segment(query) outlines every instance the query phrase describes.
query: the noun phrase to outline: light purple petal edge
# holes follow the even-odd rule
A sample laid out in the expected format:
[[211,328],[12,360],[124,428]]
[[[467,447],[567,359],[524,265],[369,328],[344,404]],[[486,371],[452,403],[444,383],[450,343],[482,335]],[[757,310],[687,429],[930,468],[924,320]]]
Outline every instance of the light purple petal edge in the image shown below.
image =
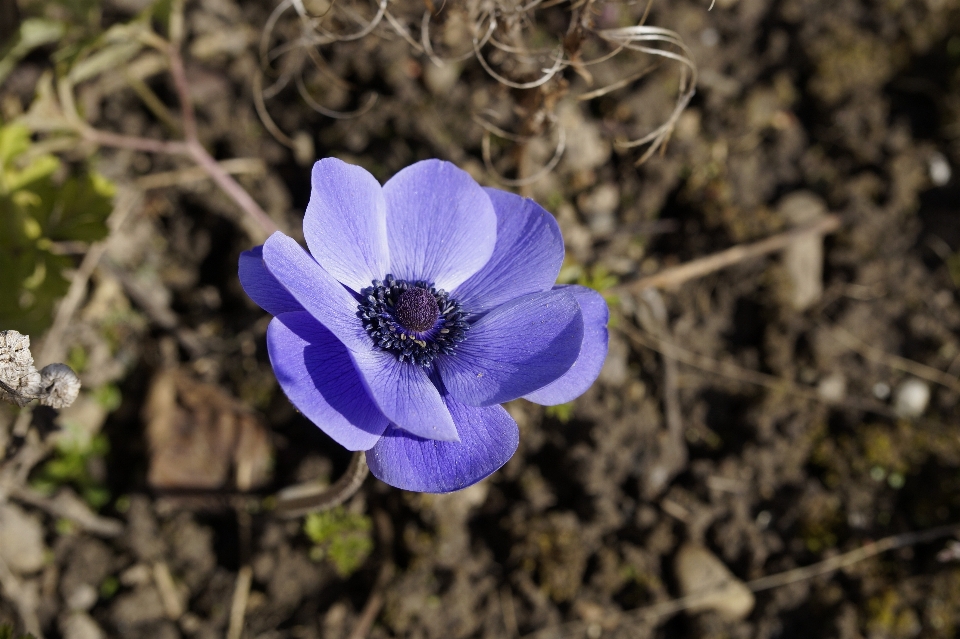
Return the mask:
[[471,327],[453,355],[443,355],[437,359],[437,368],[449,393],[462,402],[472,405],[486,406],[512,400],[534,391],[559,378],[569,369],[579,354],[583,336],[583,321],[581,311],[574,296],[562,290],[554,290],[520,297],[498,307],[481,318]]
[[516,423],[502,406],[476,407],[465,405],[448,395],[444,395],[444,400],[457,426],[461,442],[442,442],[417,438],[390,427],[374,447],[365,454],[372,474],[389,485],[406,490],[431,493],[447,493],[463,489],[485,478],[503,466],[515,454],[519,441],[519,430]]
[[563,376],[544,387],[524,396],[526,400],[545,405],[556,405],[571,401],[585,392],[596,380],[602,368],[607,353],[609,338],[607,324],[609,317],[609,310],[605,300],[597,291],[581,286],[563,286],[557,288],[568,292],[575,296],[582,310],[584,326],[583,340],[577,360]]
[[559,225],[551,214],[534,201],[502,190],[487,188],[483,189],[490,198],[497,216],[497,239],[493,254],[484,266],[456,289],[454,295],[468,312],[485,312],[507,301],[526,294],[550,290],[555,282],[563,261],[564,247]]
[[350,165],[336,158],[326,158],[315,163],[312,172],[312,189],[303,224],[304,235],[311,254],[318,263],[337,280],[357,292],[370,285],[374,279],[384,279],[389,265],[386,218],[386,205],[381,186],[373,176],[361,167]]
[[390,264],[389,272],[399,279],[428,281],[440,289],[450,291],[479,270],[490,258],[495,245],[497,221],[489,196],[467,173],[450,163],[437,160],[425,160],[404,168],[384,184],[383,191],[387,207],[387,223]]
[[280,314],[270,322],[267,332],[267,345],[271,363],[279,384],[289,399],[305,416],[339,444],[352,451],[367,450],[374,446],[388,425],[388,420],[377,408],[368,395],[344,345],[306,311]]
[[266,268],[263,261],[263,246],[261,245],[242,253],[239,258],[238,273],[241,286],[249,297],[260,307],[272,315],[277,315],[287,312],[303,311],[303,307],[279,283],[276,279]]

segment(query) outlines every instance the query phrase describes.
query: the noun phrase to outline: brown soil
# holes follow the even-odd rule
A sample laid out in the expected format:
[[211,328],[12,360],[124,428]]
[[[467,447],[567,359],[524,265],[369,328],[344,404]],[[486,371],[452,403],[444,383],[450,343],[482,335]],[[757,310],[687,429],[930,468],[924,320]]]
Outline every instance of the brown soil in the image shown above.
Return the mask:
[[[255,112],[250,79],[258,62],[255,46],[273,3],[198,0],[188,3],[188,69],[204,142],[221,158],[261,157],[267,171],[240,179],[276,221],[295,235],[309,194],[309,160],[334,155],[358,163],[383,180],[418,158],[438,157],[456,162],[490,185],[481,157],[483,130],[470,117],[481,108],[496,109],[505,129],[531,133],[528,116],[546,101],[570,131],[564,158],[548,177],[524,189],[557,215],[568,243],[568,270],[598,282],[606,272],[625,284],[663,268],[778,233],[797,223],[788,204],[799,190],[842,218],[841,229],[823,241],[823,291],[798,311],[796,272],[780,255],[745,262],[660,294],[667,316],[657,319],[658,297],[614,289],[609,359],[597,383],[564,414],[520,401],[508,407],[521,426],[521,448],[502,470],[472,489],[445,497],[405,493],[370,479],[346,510],[372,520],[372,555],[347,578],[315,552],[300,523],[160,494],[150,488],[145,406],[158,372],[174,367],[204,384],[243,429],[267,425],[276,461],[264,492],[310,477],[337,478],[350,457],[291,407],[273,380],[263,340],[267,317],[244,296],[235,275],[238,254],[253,245],[233,204],[206,182],[147,191],[125,239],[94,276],[91,296],[68,340],[85,345],[92,359],[107,333],[111,349],[83,374],[89,388],[115,383],[123,399],[102,426],[111,449],[95,472],[112,496],[99,513],[123,521],[123,534],[111,538],[64,525],[40,509],[48,556],[43,568],[23,578],[37,589],[39,619],[47,637],[81,638],[74,617],[91,618],[107,636],[129,638],[224,637],[240,566],[253,567],[244,637],[347,639],[374,596],[372,638],[443,639],[537,637],[806,638],[956,637],[960,619],[960,563],[936,559],[946,540],[901,549],[825,576],[758,593],[752,614],[736,622],[710,611],[642,620],[624,613],[680,596],[673,561],[683,542],[703,544],[743,582],[819,561],[885,536],[960,521],[959,386],[927,383],[932,397],[919,417],[896,411],[897,390],[912,376],[876,350],[944,371],[960,372],[960,179],[936,180],[938,167],[960,165],[960,4],[954,0],[736,0],[659,2],[648,23],[679,32],[701,71],[698,91],[665,149],[637,168],[638,150],[615,150],[612,139],[643,135],[670,113],[679,85],[668,66],[643,82],[584,103],[569,98],[587,87],[584,78],[568,70],[555,96],[504,89],[472,59],[451,80],[399,38],[377,36],[323,49],[333,73],[350,84],[318,93],[329,108],[357,109],[371,90],[381,95],[369,113],[339,121],[315,113],[290,85],[266,103],[279,129],[314,144],[299,156],[269,135]],[[102,128],[158,137],[169,134],[130,92],[86,99],[87,117]],[[162,157],[104,150],[99,168],[116,180],[186,166]],[[721,374],[664,359],[654,336],[722,365]],[[28,97],[46,56],[30,57],[4,89]],[[552,137],[524,148],[527,175],[550,158]],[[105,4],[103,23],[129,19],[138,1],[114,0]],[[205,53],[196,45],[219,32],[247,41]],[[515,177],[516,148],[495,147],[498,170]],[[544,24],[565,27],[567,5],[542,10]],[[10,598],[0,598],[0,621],[22,626]],[[171,610],[159,572],[168,571],[180,610]],[[174,106],[172,87],[161,74],[150,85]],[[613,65],[592,86],[601,86],[627,71]],[[295,35],[294,21],[286,21],[272,44]]]

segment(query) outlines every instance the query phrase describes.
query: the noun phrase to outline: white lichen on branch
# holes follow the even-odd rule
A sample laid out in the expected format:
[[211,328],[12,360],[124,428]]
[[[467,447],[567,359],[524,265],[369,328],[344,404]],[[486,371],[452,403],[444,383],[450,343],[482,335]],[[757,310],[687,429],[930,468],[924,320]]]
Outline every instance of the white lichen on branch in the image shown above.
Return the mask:
[[50,364],[37,372],[30,349],[30,338],[14,330],[0,331],[0,400],[10,402],[22,407],[36,399],[43,405],[58,409],[71,405],[78,395],[81,383],[75,372],[67,365],[60,363]]

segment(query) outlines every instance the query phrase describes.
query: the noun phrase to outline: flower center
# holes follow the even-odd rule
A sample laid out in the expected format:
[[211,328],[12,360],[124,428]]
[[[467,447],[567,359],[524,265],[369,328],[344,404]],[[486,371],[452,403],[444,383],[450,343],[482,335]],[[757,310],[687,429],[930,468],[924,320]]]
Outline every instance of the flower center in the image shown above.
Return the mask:
[[433,327],[440,314],[439,306],[433,294],[424,288],[414,287],[406,290],[400,295],[396,305],[395,317],[404,328],[414,332],[422,332]]
[[387,275],[384,281],[374,280],[371,286],[362,290],[357,314],[378,349],[393,352],[400,361],[409,361],[428,368],[439,354],[453,354],[457,344],[463,340],[469,327],[465,320],[460,304],[444,291],[436,289],[423,281],[410,282]]

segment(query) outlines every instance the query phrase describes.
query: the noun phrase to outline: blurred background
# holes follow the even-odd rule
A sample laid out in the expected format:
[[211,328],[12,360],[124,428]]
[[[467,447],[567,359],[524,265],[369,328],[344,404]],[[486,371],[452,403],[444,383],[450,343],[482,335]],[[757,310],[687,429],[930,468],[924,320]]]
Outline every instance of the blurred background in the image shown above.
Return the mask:
[[[960,521],[960,179],[960,2],[948,0],[700,0],[637,2],[626,0],[186,0],[0,0],[0,327],[30,334],[37,366],[66,361],[84,381],[77,403],[61,411],[0,406],[0,636],[241,639],[774,638],[956,638],[960,621],[960,543],[946,526]],[[271,512],[273,492],[296,482],[332,483],[346,470],[351,456],[294,410],[276,384],[264,347],[268,316],[245,297],[237,278],[237,257],[277,228],[299,238],[312,161],[330,155],[361,165],[383,181],[411,162],[435,156],[456,163],[482,183],[532,196],[557,217],[568,249],[560,279],[601,290],[611,307],[609,356],[597,384],[573,403],[547,409],[518,400],[507,407],[522,429],[518,454],[494,476],[458,494],[426,495],[398,491],[373,479],[337,510],[285,520]],[[675,601],[704,584],[719,584],[712,596]],[[732,248],[723,265],[702,258]],[[676,267],[687,263],[703,266],[694,276]]]

